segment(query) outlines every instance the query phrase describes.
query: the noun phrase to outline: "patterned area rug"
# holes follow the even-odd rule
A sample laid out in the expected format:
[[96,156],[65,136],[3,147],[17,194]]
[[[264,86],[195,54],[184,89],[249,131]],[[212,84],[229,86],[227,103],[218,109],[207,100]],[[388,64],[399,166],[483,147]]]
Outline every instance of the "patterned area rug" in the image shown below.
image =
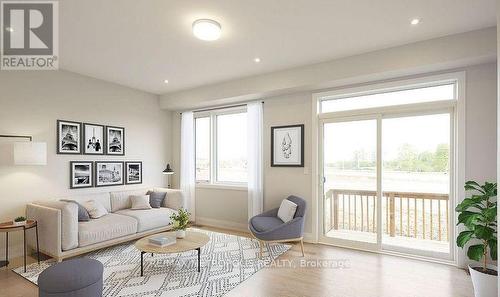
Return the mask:
[[[197,273],[197,251],[191,251],[179,254],[164,255],[156,253],[152,258],[150,254],[144,254],[144,277],[140,277],[140,253],[134,246],[133,242],[119,245],[89,253],[84,256],[98,260],[104,265],[104,285],[103,296],[218,296],[222,296],[271,262],[289,249],[290,245],[278,244],[270,244],[265,248],[263,257],[259,259],[259,249],[258,242],[249,238],[196,229],[191,230],[205,233],[210,236],[210,241],[202,248],[201,261],[201,272]],[[39,265],[35,263],[28,266],[25,274],[23,267],[12,270],[36,285],[39,274],[45,269],[54,264],[54,260],[46,260]]]

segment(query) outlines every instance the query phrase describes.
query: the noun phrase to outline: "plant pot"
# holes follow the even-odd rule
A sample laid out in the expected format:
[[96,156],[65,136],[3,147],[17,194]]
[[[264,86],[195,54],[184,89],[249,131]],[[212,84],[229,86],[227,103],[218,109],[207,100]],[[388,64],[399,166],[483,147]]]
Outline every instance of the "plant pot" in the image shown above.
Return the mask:
[[[470,264],[469,267],[469,271],[471,276],[474,289],[474,293],[475,297],[497,297],[497,288],[498,284],[496,275],[492,275],[475,270]],[[490,265],[489,264],[487,268],[497,271],[497,267]],[[476,267],[478,266],[473,266]]]
[[185,238],[186,234],[186,231],[184,230],[177,230],[176,233],[176,237],[180,239]]
[[13,225],[18,226],[22,226],[26,224],[26,220],[24,221],[18,221],[20,222],[13,221]]

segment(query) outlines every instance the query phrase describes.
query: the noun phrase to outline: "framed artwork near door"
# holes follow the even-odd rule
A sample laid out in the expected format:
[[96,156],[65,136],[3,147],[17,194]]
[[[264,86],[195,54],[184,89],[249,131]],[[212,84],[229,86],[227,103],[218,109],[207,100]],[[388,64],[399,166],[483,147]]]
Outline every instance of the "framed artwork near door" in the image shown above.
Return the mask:
[[271,167],[304,167],[304,124],[297,124],[299,125],[276,126],[271,128]]

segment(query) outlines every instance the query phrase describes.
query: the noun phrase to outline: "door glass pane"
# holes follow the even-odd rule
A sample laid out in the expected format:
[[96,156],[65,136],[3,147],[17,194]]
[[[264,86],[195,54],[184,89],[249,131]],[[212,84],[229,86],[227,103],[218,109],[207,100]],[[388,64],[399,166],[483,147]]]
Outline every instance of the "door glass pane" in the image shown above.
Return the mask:
[[448,219],[453,213],[449,206],[450,173],[449,168],[450,144],[450,114],[438,114],[436,115],[415,116],[382,120],[382,156],[383,162],[382,185],[383,195],[382,214],[383,230],[382,243],[391,246],[445,253],[449,253],[449,231]]
[[326,96],[321,103],[321,112],[333,112],[378,107],[427,102],[455,99],[455,84],[445,85],[428,87],[381,93],[357,96],[352,96],[345,98],[328,99]]
[[217,121],[217,182],[234,182],[241,183],[247,181],[247,117],[246,113],[238,113],[234,114],[220,115],[216,117]]
[[195,125],[195,129],[196,137],[195,135],[196,147],[196,181],[207,182],[210,180],[210,117],[203,117],[201,118],[196,118]]
[[324,192],[324,228],[326,236],[340,239],[374,243],[377,239],[376,214],[376,193],[377,181],[376,174],[377,162],[376,158],[377,138],[377,120],[356,121],[324,124],[324,173],[325,179]]

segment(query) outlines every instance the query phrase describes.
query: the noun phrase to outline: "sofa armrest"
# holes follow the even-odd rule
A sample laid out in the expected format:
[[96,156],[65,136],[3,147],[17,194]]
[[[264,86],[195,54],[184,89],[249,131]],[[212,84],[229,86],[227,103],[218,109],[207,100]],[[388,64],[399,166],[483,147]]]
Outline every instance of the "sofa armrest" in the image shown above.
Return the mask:
[[166,192],[166,198],[164,201],[164,205],[162,206],[167,207],[175,210],[179,210],[182,206],[182,208],[186,208],[186,200],[182,190],[177,189],[159,188],[155,188],[154,191],[159,192]]
[[[28,218],[36,219],[39,223],[39,232],[43,232],[42,229],[48,231],[45,233],[57,233],[55,234],[42,234],[53,241],[57,235],[59,244],[58,248],[63,251],[72,249],[78,247],[78,208],[77,204],[60,201],[37,201],[28,205],[27,214]],[[57,228],[52,225],[56,220],[59,222]],[[55,216],[58,218],[47,218],[47,216]],[[47,210],[47,209],[55,210],[59,211],[57,212]],[[41,238],[40,233],[38,238]]]
[[[30,219],[36,220],[38,225],[39,245],[41,251],[46,254],[53,257],[58,257],[61,253],[61,210],[29,203],[27,206],[26,213],[27,218]],[[36,242],[34,236],[29,236],[27,239],[28,244],[32,249],[36,249]]]

